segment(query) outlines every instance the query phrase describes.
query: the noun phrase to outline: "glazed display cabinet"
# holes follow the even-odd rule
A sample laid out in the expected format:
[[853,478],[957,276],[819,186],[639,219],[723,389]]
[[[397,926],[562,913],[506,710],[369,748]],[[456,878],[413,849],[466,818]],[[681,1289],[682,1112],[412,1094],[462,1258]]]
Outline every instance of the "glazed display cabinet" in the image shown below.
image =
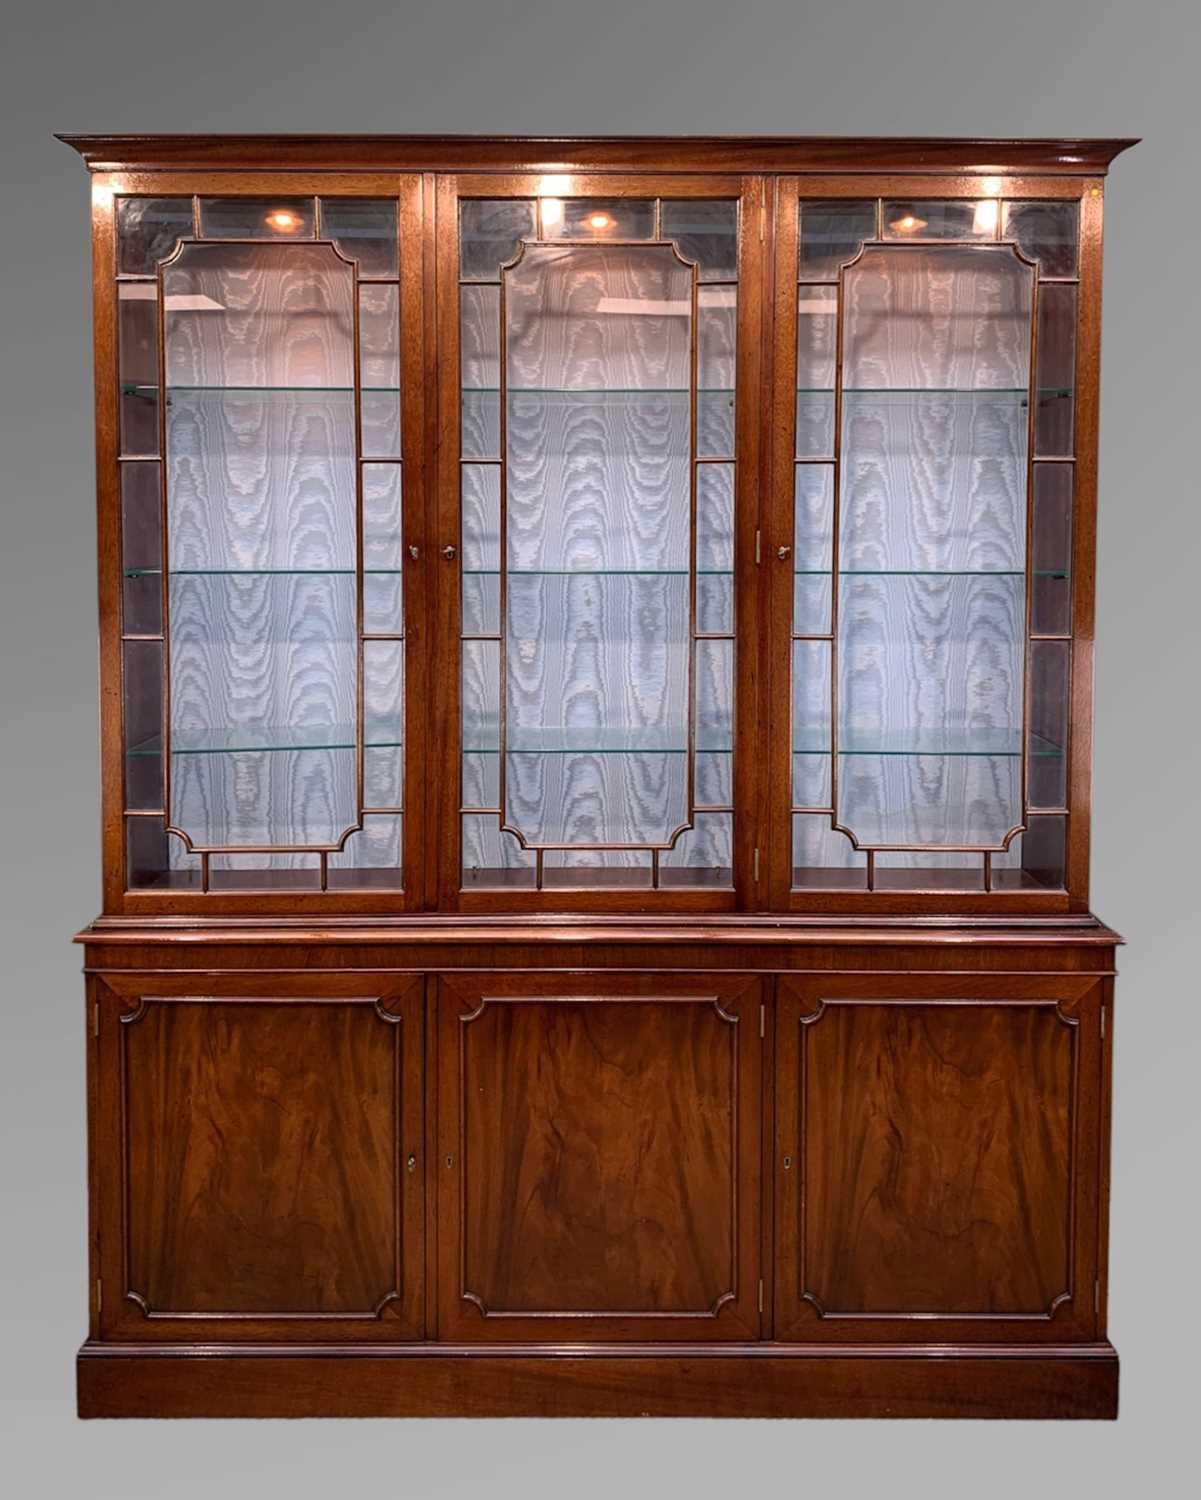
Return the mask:
[[91,169],[102,720],[103,913],[84,931],[90,1156],[90,1329],[77,1363],[82,1415],[663,1415],[1112,1417],[1118,1362],[1106,1331],[1107,1187],[1115,934],[1090,914],[1088,889],[1102,200],[1107,166],[1128,141],[67,137]]

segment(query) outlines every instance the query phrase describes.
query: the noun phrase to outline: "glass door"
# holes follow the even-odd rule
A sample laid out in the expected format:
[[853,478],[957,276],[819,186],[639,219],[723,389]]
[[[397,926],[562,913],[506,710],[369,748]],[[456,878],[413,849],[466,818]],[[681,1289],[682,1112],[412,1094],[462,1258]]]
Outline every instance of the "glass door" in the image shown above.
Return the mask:
[[796,393],[774,436],[775,517],[772,530],[773,802],[775,897],[792,908],[870,902],[889,892],[934,905],[1067,889],[1068,788],[1079,202],[1034,186],[983,180],[975,198],[875,192],[860,178],[838,196],[806,197],[795,181],[781,184],[777,218],[777,383]]
[[443,898],[461,906],[565,904],[732,906],[738,877],[738,703],[739,529],[755,459],[754,414],[745,388],[758,356],[757,303],[746,298],[748,244],[758,245],[758,197],[751,208],[739,179],[613,179],[545,177],[444,179],[438,207],[442,411],[458,413],[453,432],[444,425],[441,516],[446,635],[458,645],[458,695],[441,728],[455,765],[442,802]]
[[387,194],[351,198],[335,192],[121,197],[117,200],[117,270],[127,885],[132,892],[165,894],[394,893],[416,893],[422,818],[406,819],[410,715],[406,711],[408,621],[421,618],[410,593],[421,593],[405,456],[420,445],[421,414],[403,411],[403,329],[419,318],[418,182],[397,193],[393,178]]

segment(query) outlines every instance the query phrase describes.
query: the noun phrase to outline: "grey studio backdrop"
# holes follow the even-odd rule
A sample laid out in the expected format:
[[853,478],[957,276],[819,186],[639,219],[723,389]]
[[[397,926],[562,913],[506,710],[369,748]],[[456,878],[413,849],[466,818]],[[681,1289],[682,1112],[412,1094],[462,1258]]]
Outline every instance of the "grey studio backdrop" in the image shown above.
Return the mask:
[[[811,1493],[960,1495],[1165,1492],[1186,1488],[1198,1383],[1189,1348],[1196,1299],[1201,1075],[1195,884],[1201,877],[1198,813],[1201,736],[1198,307],[1201,9],[1189,0],[695,0],[443,0],[422,4],[253,0],[95,4],[19,3],[7,10],[0,47],[3,174],[0,726],[0,885],[4,1176],[0,1188],[4,1465],[12,1496],[327,1496],[331,1491],[406,1496]],[[73,1353],[85,1330],[84,1031],[79,955],[68,939],[99,907],[95,589],[87,190],[81,165],[51,131],[566,132],[1142,135],[1146,142],[1117,162],[1108,193],[1102,398],[1093,908],[1128,937],[1117,996],[1112,1334],[1123,1356],[1122,1420],[1116,1425],[668,1423],[76,1423],[73,1413]]]

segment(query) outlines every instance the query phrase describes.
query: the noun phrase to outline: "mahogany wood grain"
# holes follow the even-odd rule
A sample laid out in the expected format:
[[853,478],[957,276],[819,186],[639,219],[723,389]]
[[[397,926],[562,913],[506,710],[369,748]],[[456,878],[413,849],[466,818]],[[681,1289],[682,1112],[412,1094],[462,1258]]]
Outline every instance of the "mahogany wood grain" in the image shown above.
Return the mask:
[[182,1349],[153,1351],[87,1344],[76,1363],[81,1417],[290,1417],[321,1416],[631,1417],[635,1416],[1112,1419],[1117,1416],[1118,1360],[1108,1343],[1032,1350],[1012,1347],[879,1350],[861,1346],[834,1351],[810,1345],[785,1351],[780,1345],[742,1345],[717,1349],[557,1350],[447,1350],[438,1345],[382,1350],[350,1349],[304,1352],[207,1350],[201,1359]]
[[1100,1086],[1099,985],[1087,979],[915,976],[781,980],[778,1009],[777,1335],[802,1339],[996,1340],[999,1328],[1030,1341],[1098,1337],[1096,1194],[1099,1154],[1096,1124]]
[[814,171],[965,171],[992,173],[1017,170],[1053,174],[1103,172],[1119,153],[1138,142],[1134,139],[959,139],[936,137],[687,137],[581,136],[516,137],[389,135],[109,135],[63,134],[57,137],[79,152],[90,170],[260,170],[266,161],[280,169],[307,171],[460,170],[562,172],[594,170],[779,172]]
[[347,1337],[394,1340],[421,1331],[423,1208],[422,981],[326,984],[324,995],[296,980],[281,993],[250,976],[241,982],[175,983],[170,994],[142,993],[138,984],[97,984],[95,1026],[99,1076],[92,1158],[99,1183],[101,1327],[104,1337],[227,1339]]
[[439,1337],[490,1341],[530,1339],[726,1339],[758,1336],[761,1015],[757,982],[723,978],[509,975],[441,980],[438,1001],[438,1215]]

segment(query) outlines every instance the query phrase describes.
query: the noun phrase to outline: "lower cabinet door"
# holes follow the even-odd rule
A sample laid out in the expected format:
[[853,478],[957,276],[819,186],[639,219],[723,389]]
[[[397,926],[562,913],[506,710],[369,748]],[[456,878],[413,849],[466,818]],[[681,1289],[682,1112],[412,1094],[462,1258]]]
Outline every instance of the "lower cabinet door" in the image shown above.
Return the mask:
[[760,1336],[761,985],[736,976],[498,975],[440,979],[437,1004],[438,1106],[437,1215],[438,1337],[449,1342],[510,1341],[531,1342],[737,1340]]
[[1091,976],[1045,977],[909,975],[783,978],[779,981],[776,1012],[775,1338],[800,1341],[1033,1342],[1097,1338],[1100,1175],[1107,1124],[1103,1017],[1111,982]]
[[423,1296],[423,980],[396,975],[384,989],[378,977],[332,975],[285,981],[249,976],[94,979],[91,1151],[98,1267],[94,1326],[103,1338],[178,1341],[391,1341],[421,1335]]

